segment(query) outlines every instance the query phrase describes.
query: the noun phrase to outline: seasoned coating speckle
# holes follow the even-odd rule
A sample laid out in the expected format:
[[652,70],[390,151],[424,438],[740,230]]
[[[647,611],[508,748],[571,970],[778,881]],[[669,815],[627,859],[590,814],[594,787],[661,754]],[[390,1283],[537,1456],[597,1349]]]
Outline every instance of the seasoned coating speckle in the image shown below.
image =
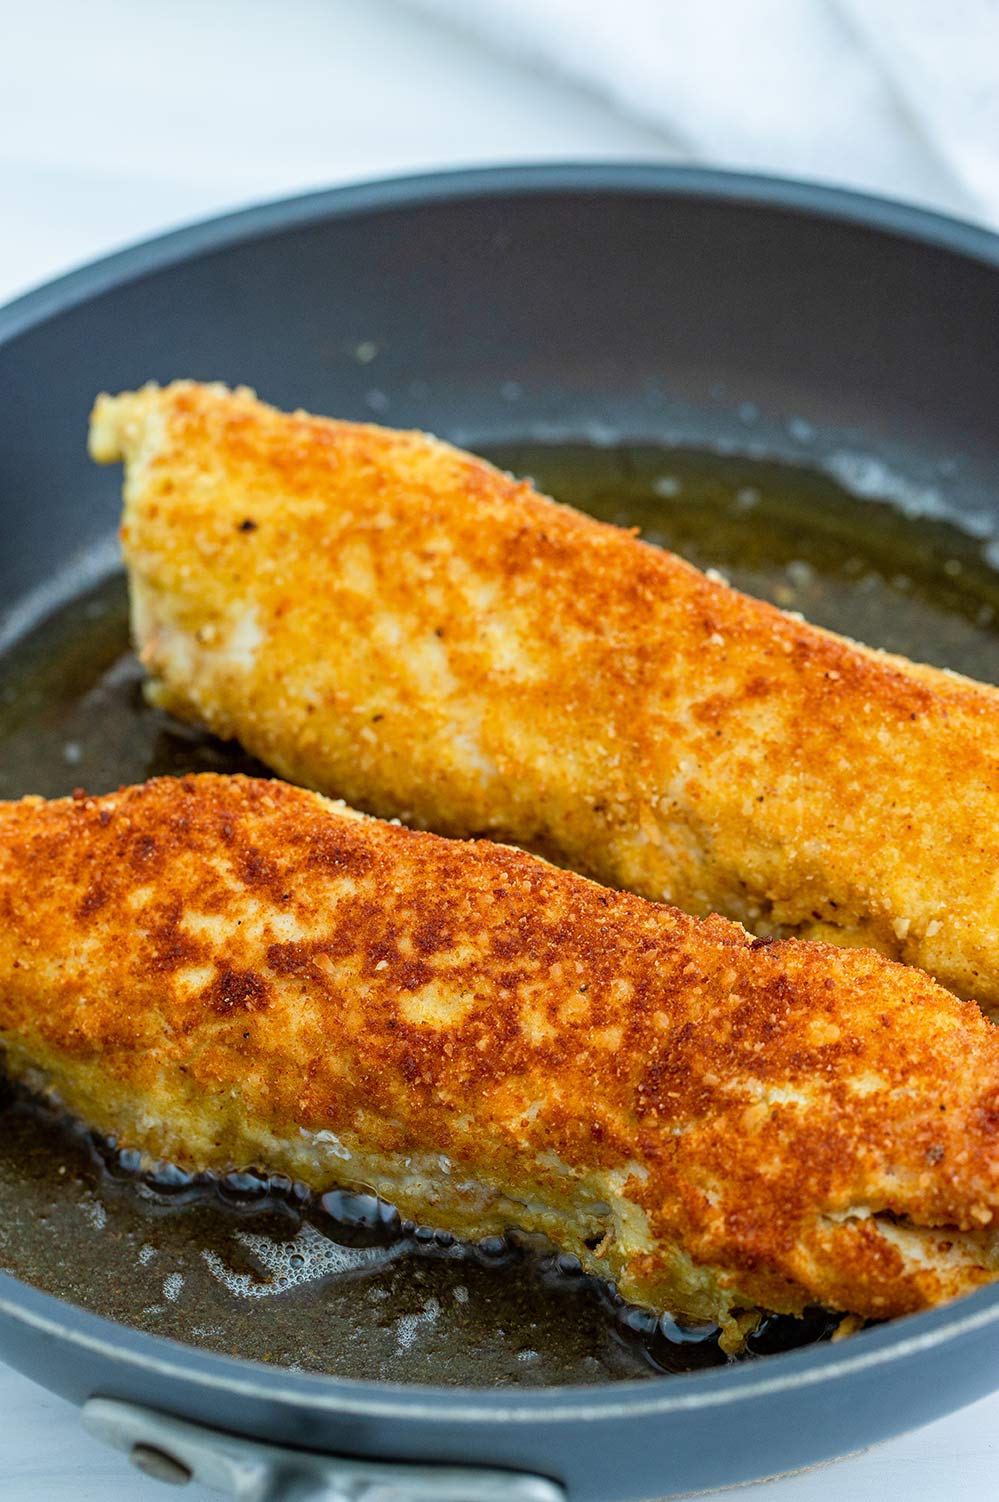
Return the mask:
[[993,1234],[999,1202],[999,1038],[974,1004],[957,1000],[922,973],[867,952],[793,940],[762,942],[719,916],[703,920],[598,886],[522,852],[484,842],[461,843],[371,820],[288,784],[202,775],[154,782],[105,797],[0,804],[0,1035],[11,1071],[54,1090],[73,1112],[123,1143],[194,1169],[261,1168],[302,1178],[319,1190],[343,1182],[372,1186],[412,1218],[475,1237],[516,1225],[546,1234],[636,1301],[722,1322],[732,1335],[741,1308],[797,1311],[812,1302],[877,1318],[919,1309],[994,1278]]
[[284,775],[375,812],[453,835],[492,833],[607,883],[702,914],[720,910],[761,934],[793,932],[870,946],[928,970],[956,992],[999,1007],[999,691],[855,645],[746,597],[626,533],[559,506],[480,461],[424,436],[276,412],[243,391],[184,383],[97,401],[90,444],[96,458],[126,460],[124,547],[131,578],[135,635],[161,705],[242,743]]

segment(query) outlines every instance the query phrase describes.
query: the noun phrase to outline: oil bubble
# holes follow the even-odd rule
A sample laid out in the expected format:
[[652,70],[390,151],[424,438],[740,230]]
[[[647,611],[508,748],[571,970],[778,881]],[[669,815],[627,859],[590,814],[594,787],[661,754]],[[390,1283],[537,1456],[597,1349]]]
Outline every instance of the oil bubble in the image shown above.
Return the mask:
[[238,1231],[235,1238],[253,1255],[266,1276],[261,1279],[229,1267],[215,1251],[206,1249],[202,1255],[210,1270],[231,1293],[242,1298],[262,1298],[313,1282],[331,1275],[353,1272],[387,1263],[394,1256],[393,1249],[346,1247],[325,1237],[314,1227],[306,1222],[291,1240],[279,1242],[261,1234]]

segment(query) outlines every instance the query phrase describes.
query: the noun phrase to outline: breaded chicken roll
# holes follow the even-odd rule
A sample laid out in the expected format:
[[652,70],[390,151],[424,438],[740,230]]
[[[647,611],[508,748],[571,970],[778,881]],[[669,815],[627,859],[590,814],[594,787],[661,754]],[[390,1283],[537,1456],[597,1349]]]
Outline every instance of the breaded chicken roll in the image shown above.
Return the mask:
[[361,817],[312,793],[272,781],[203,776],[154,782],[106,797],[0,804],[0,1036],[11,1072],[55,1093],[79,1117],[126,1145],[196,1170],[265,1169],[301,1178],[317,1189],[351,1182],[373,1187],[409,1217],[473,1238],[515,1226],[542,1233],[640,1303],[722,1323],[733,1338],[743,1309],[798,1311],[812,1303],[876,1318],[924,1308],[995,1278],[999,1174],[999,1036],[973,1003],[958,1001],[923,974],[870,952],[797,941],[761,942],[719,916],[703,920],[598,886],[509,847],[455,842]]
[[724,912],[758,933],[797,933],[870,946],[928,970],[954,991],[999,1006],[999,691],[845,641],[713,581],[668,553],[554,503],[478,460],[426,436],[276,412],[245,391],[181,383],[97,402],[90,439],[95,457],[126,460],[124,546],[131,579],[135,638],[160,705],[240,742],[283,775],[376,812],[451,834],[493,833],[609,884],[698,913]]

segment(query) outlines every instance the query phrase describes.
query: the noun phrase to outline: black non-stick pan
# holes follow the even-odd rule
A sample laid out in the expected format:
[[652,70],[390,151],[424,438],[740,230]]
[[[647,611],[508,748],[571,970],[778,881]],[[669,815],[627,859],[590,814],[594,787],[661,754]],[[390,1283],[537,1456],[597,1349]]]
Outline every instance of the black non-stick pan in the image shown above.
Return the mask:
[[[87,463],[84,425],[95,392],[181,376],[249,384],[278,405],[429,429],[496,457],[602,515],[627,521],[815,620],[995,680],[999,514],[999,240],[984,231],[868,198],[730,175],[648,167],[575,166],[448,175],[341,190],[249,211],[172,235],[75,273],[0,311],[0,796],[108,786],[155,771],[240,765],[239,755],[144,709],[125,644],[122,582],[114,577],[118,478]],[[999,1384],[999,1286],[939,1310],[830,1341],[828,1322],[770,1324],[744,1360],[724,1361],[709,1333],[648,1324],[541,1252],[499,1244],[468,1253],[409,1226],[387,1252],[355,1245],[386,1238],[348,1195],[326,1207],[262,1203],[251,1185],[146,1184],[124,1163],[22,1101],[0,1103],[0,1349],[6,1361],[81,1405],[87,1425],[158,1475],[199,1478],[243,1498],[435,1496],[477,1502],[635,1499],[692,1492],[798,1468],[921,1424]],[[291,1286],[320,1244],[319,1276],[305,1290]],[[259,1265],[266,1245],[288,1276]]]

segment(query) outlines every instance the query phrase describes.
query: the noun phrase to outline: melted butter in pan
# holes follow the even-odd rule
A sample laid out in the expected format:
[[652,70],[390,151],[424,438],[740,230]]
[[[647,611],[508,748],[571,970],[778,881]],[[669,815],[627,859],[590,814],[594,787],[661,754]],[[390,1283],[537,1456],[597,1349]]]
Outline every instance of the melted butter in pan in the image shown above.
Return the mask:
[[[14,1275],[102,1315],[206,1349],[299,1369],[364,1379],[490,1386],[606,1382],[724,1363],[712,1329],[683,1330],[623,1305],[608,1290],[580,1274],[575,1259],[494,1237],[471,1249],[430,1228],[401,1225],[390,1209],[366,1194],[336,1193],[317,1199],[284,1182],[273,1189],[247,1175],[198,1182],[173,1173],[146,1179],[124,1154],[124,1163],[39,1105],[10,1090],[0,1108],[0,1264]],[[791,1333],[799,1339],[826,1329],[822,1322]]]

